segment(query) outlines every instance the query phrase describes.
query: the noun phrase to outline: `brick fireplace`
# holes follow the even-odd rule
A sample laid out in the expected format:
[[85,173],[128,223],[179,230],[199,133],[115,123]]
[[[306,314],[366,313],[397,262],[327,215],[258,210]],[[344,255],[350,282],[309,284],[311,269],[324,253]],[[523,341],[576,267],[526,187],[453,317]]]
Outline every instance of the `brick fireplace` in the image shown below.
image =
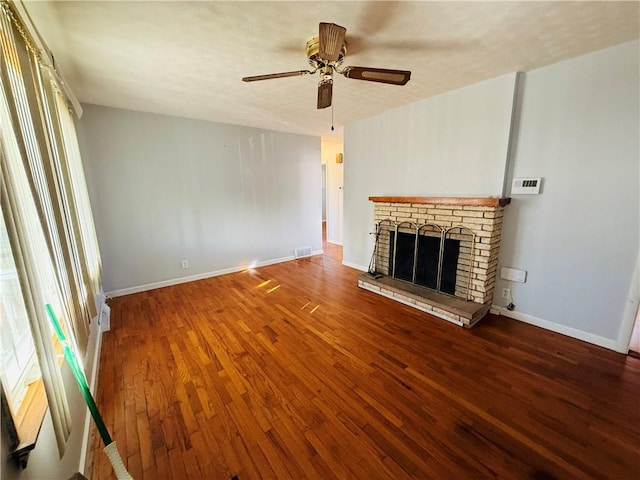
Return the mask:
[[458,197],[368,197],[374,204],[374,219],[376,230],[376,245],[369,272],[359,276],[359,286],[462,326],[470,327],[486,315],[492,303],[501,237],[504,207],[510,203],[510,199],[487,197],[476,198]]

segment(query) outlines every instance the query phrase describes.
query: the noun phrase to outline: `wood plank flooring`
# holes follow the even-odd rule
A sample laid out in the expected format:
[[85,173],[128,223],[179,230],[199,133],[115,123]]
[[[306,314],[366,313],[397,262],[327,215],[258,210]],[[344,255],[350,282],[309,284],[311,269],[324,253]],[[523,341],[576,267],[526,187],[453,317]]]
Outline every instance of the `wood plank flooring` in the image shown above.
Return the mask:
[[[503,317],[490,316],[469,331],[356,287],[358,272],[341,265],[341,248],[325,244],[325,255],[112,299],[111,331],[104,334],[97,401],[129,470],[135,479],[256,479],[465,479],[469,478],[542,479],[639,479],[640,471],[640,361]],[[91,479],[115,478],[95,434]]]

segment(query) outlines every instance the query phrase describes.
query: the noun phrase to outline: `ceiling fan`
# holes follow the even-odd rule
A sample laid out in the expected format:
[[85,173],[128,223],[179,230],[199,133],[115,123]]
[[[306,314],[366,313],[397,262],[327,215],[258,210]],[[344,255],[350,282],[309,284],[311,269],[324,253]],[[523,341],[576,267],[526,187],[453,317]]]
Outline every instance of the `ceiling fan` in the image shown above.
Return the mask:
[[317,108],[321,109],[331,106],[332,98],[333,76],[334,72],[341,74],[347,78],[397,85],[405,85],[410,79],[411,71],[376,68],[349,66],[341,68],[348,47],[345,40],[346,28],[332,23],[319,23],[319,35],[310,39],[306,44],[306,51],[311,70],[303,70],[245,77],[241,79],[245,82],[249,82],[280,78],[310,75],[320,71],[320,79],[318,85]]

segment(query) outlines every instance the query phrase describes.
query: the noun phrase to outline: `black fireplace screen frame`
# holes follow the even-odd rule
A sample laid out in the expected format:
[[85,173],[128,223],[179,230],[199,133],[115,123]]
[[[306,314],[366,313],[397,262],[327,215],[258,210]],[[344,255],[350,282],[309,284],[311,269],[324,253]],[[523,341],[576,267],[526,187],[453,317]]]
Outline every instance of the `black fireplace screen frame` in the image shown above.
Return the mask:
[[[391,219],[383,219],[376,226],[374,251],[369,268],[370,274],[388,276],[433,290],[437,292],[471,300],[471,280],[474,261],[476,235],[474,231],[466,227],[459,225],[446,228],[433,223],[418,224],[410,221],[397,222]],[[458,262],[461,248],[469,250],[469,262],[466,281],[466,287],[459,292],[456,288],[454,279],[453,285],[450,279],[445,278],[443,283],[443,265],[445,261],[453,259]],[[437,269],[435,286],[433,282],[433,271],[429,280],[425,280],[423,271],[418,271],[420,253],[424,254],[425,250],[420,248],[420,240],[427,238],[435,239],[439,244],[437,252]],[[399,238],[404,250],[411,249],[409,234],[413,237],[413,254],[410,259],[404,258],[399,261],[397,257]],[[462,239],[468,240],[469,235],[471,248],[461,247]],[[433,265],[435,258],[432,258],[426,262]],[[433,245],[433,240],[428,241]]]

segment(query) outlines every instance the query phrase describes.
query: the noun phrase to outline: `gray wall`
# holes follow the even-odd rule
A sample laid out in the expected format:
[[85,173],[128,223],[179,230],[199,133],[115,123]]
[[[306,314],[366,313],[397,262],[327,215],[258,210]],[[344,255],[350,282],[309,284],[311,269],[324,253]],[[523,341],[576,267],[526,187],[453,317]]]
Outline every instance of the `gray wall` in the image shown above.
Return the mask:
[[[252,263],[262,264],[292,257],[295,247],[311,246],[314,251],[322,251],[321,228],[322,208],[320,142],[319,138],[90,105],[84,105],[84,114],[79,124],[79,137],[104,268],[104,290],[112,295],[172,283],[183,277],[191,278],[240,269]],[[182,259],[189,261],[189,269],[181,269]]]
[[[638,42],[631,42],[527,73],[524,77],[514,146],[513,167],[514,176],[544,176],[543,194],[535,196],[514,196],[513,204],[506,208],[500,264],[524,269],[529,272],[526,284],[510,284],[518,312],[530,316],[521,319],[546,326],[546,322],[563,326],[560,331],[600,344],[610,343],[617,338],[623,317],[639,247],[640,198],[639,51]],[[510,286],[500,280],[496,287]]]
[[[371,255],[372,241],[368,233],[373,227],[372,205],[367,196],[385,194],[412,195],[500,195],[503,178],[509,172],[516,176],[544,176],[543,193],[537,196],[515,196],[506,210],[500,265],[526,269],[529,273],[527,283],[511,285],[517,310],[504,314],[610,348],[619,348],[619,336],[640,297],[633,272],[638,262],[640,213],[639,130],[639,43],[634,41],[523,74],[513,130],[509,121],[513,76],[500,77],[413,104],[349,126],[345,133],[345,207],[344,264],[365,268]],[[510,133],[513,139],[510,164],[504,162]],[[499,281],[497,291],[508,284]]]
[[373,247],[373,237],[367,233],[373,229],[373,204],[367,198],[373,195],[400,195],[501,196],[507,154],[516,75],[513,73],[479,83],[386,112],[382,115],[352,124],[345,128],[344,145],[344,264],[366,270]]

